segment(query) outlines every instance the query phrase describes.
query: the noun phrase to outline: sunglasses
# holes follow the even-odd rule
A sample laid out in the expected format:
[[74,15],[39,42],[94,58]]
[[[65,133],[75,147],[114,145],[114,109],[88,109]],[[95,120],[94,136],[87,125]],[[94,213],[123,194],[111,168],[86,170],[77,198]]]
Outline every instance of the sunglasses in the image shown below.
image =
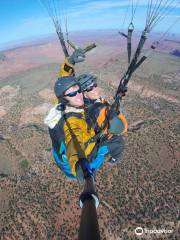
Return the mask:
[[85,92],[89,92],[93,90],[93,88],[96,88],[97,87],[97,83],[94,84],[85,90],[87,91]]
[[73,97],[77,95],[77,94],[82,92],[80,88],[76,91],[74,91],[69,93],[63,96],[67,97],[65,96],[72,97]]

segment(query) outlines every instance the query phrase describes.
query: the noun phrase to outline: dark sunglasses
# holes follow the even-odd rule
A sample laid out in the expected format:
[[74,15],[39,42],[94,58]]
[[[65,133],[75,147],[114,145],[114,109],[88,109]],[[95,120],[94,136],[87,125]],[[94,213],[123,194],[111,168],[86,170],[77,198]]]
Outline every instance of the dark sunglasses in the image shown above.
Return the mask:
[[82,92],[80,88],[76,91],[74,91],[69,93],[63,96],[73,97],[77,95],[77,94]]
[[96,88],[97,87],[97,83],[94,84],[85,90],[87,91],[85,92],[89,92],[93,90],[93,88]]

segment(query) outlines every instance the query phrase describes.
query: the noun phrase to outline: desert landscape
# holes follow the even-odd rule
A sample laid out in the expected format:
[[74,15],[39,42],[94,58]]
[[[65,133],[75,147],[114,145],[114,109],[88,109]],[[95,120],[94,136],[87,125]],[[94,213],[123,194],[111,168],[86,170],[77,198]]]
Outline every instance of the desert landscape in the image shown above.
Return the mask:
[[[47,128],[42,121],[52,106],[54,97],[53,86],[58,74],[60,64],[63,60],[63,54],[59,42],[55,36],[44,42],[39,42],[14,48],[0,52],[0,172],[0,239],[5,240],[23,240],[27,239],[50,240],[73,240],[78,239],[78,234],[81,211],[79,204],[79,198],[82,188],[77,182],[67,180],[57,167],[51,155],[51,143]],[[125,138],[125,150],[123,160],[118,165],[110,166],[107,160],[96,176],[96,187],[100,200],[100,205],[97,211],[102,240],[155,239],[179,239],[179,229],[180,219],[178,191],[179,182],[180,136],[179,114],[180,110],[180,59],[178,55],[180,48],[180,36],[169,36],[135,73],[130,81],[128,92],[122,103],[125,112],[129,123],[129,131]],[[76,34],[72,33],[72,41],[82,47],[94,41],[98,47],[87,54],[86,61],[76,65],[76,74],[91,73],[98,75],[98,83],[101,88],[103,96],[111,101],[120,79],[127,67],[126,41],[116,32],[118,31],[108,31],[88,32]],[[145,234],[138,236],[134,233],[137,227],[149,229],[162,229],[171,230],[169,234]],[[147,42],[146,49],[159,36],[155,34]],[[137,42],[138,33],[134,39],[134,48]]]

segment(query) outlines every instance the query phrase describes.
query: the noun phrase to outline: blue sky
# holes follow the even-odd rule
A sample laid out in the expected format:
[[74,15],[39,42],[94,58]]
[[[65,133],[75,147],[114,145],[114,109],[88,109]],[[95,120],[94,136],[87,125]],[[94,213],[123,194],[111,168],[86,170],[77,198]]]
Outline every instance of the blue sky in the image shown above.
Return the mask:
[[[0,0],[0,45],[10,42],[17,41],[21,39],[37,37],[46,34],[50,34],[55,32],[54,26],[49,18],[46,10],[39,0]],[[129,3],[133,0],[93,0],[89,1],[85,0],[56,0],[61,2],[61,8],[62,20],[66,15],[68,19],[68,27],[69,31],[72,31],[88,29],[107,29],[114,28],[119,29],[122,27],[127,27],[131,17],[131,8],[129,8],[126,20],[123,26],[123,22]],[[153,31],[166,31],[169,26],[174,22],[177,17],[180,17],[180,0],[174,0],[174,9],[169,14]],[[145,22],[145,14],[148,0],[134,0],[134,4],[138,1],[138,5],[134,19],[134,24],[137,29],[143,29]],[[180,33],[180,21],[170,30],[174,33]],[[165,2],[168,0],[162,0]]]

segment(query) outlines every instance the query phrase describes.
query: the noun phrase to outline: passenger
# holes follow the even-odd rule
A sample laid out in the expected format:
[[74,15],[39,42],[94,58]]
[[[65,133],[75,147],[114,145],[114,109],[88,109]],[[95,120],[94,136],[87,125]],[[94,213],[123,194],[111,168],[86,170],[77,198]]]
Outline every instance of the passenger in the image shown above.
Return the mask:
[[110,104],[106,101],[100,96],[100,90],[97,84],[97,80],[96,76],[89,74],[83,74],[77,78],[80,85],[81,89],[84,94],[84,98],[86,113],[86,119],[89,125],[95,129],[97,141],[102,142],[102,144],[107,146],[111,157],[108,162],[112,164],[122,159],[124,147],[124,142],[122,136],[125,132],[126,134],[128,129],[128,124],[126,119],[124,115],[120,111],[116,112],[115,111],[111,117],[109,115],[110,108]]

